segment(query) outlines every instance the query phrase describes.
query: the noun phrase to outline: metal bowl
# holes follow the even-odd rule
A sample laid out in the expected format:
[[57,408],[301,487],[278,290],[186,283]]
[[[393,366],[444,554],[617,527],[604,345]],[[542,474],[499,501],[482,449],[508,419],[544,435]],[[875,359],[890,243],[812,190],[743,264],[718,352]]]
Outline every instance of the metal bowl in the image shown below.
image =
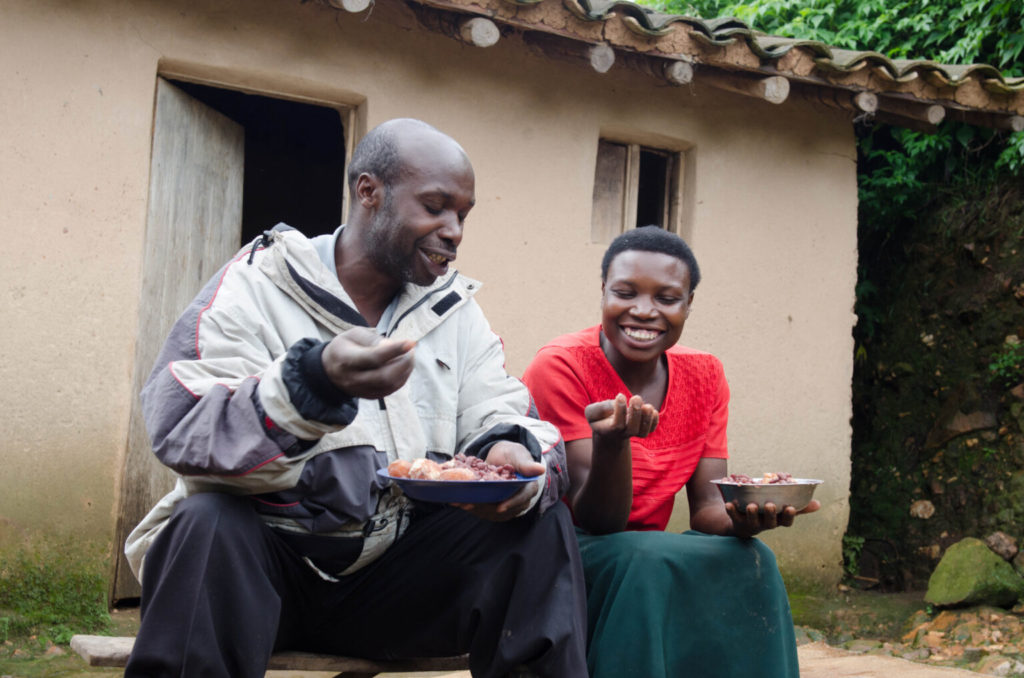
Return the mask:
[[823,480],[795,478],[791,482],[770,484],[752,484],[731,482],[727,479],[718,479],[709,481],[717,485],[725,502],[732,502],[741,509],[751,503],[756,504],[761,511],[766,503],[773,503],[780,512],[786,506],[793,506],[798,512],[806,507],[812,498],[816,488]]

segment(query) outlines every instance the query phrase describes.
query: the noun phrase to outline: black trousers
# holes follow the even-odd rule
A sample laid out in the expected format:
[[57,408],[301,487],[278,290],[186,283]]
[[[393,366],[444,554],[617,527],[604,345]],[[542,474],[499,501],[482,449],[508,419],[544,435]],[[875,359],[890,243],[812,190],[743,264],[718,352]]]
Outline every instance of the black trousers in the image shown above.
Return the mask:
[[140,630],[124,676],[155,678],[263,678],[269,657],[274,649],[331,653],[377,659],[468,654],[473,678],[500,678],[522,664],[546,678],[586,678],[586,596],[575,534],[566,508],[561,502],[536,519],[526,518],[500,523],[486,522],[458,509],[443,507],[415,515],[406,533],[379,560],[335,583],[321,578],[261,520],[246,498],[206,492],[183,500],[145,557]]

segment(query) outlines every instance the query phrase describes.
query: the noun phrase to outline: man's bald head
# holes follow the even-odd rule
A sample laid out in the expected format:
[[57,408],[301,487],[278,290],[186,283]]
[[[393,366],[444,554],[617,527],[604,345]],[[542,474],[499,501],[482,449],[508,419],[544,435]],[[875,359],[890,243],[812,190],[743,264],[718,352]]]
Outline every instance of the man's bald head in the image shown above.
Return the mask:
[[418,140],[426,140],[451,146],[465,157],[465,151],[452,139],[429,124],[417,119],[409,118],[400,118],[387,121],[372,129],[358,144],[348,167],[347,175],[350,191],[354,193],[357,179],[363,173],[370,174],[389,187],[399,180],[405,167],[402,161],[402,149],[405,144],[414,143]]

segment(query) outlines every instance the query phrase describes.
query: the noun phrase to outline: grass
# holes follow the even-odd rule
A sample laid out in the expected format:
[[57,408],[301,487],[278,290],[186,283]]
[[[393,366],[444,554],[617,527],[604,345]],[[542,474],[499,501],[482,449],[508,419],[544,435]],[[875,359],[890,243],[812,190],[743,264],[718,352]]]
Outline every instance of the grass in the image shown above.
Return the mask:
[[6,553],[0,560],[0,676],[15,676],[22,678],[87,675],[90,671],[83,672],[84,662],[68,655],[67,646],[74,633],[111,633],[116,631],[106,605],[108,571],[105,560],[88,553],[69,549],[66,540],[55,540],[23,545]]
[[909,621],[919,612],[926,609],[922,591],[894,593],[886,593],[849,589],[830,594],[791,593],[790,601],[794,622],[797,626],[813,629],[823,634],[829,644],[840,645],[852,639],[867,639],[884,641],[899,639],[905,631]]

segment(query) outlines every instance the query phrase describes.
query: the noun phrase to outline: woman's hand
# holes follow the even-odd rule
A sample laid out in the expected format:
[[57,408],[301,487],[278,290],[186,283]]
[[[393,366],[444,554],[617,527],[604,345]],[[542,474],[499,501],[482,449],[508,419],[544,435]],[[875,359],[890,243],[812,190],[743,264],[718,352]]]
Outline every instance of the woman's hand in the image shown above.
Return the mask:
[[820,509],[820,501],[812,500],[806,507],[799,511],[792,506],[785,506],[780,510],[773,502],[765,503],[763,511],[759,511],[757,504],[752,503],[747,505],[742,511],[732,502],[725,502],[726,511],[733,523],[734,533],[738,536],[744,536],[751,537],[761,532],[779,527],[789,527],[793,525],[796,516],[815,512]]
[[585,408],[584,414],[595,436],[620,442],[633,437],[646,437],[656,429],[660,415],[652,405],[645,403],[639,395],[634,395],[627,403],[626,395],[619,393],[615,399],[592,403]]
[[568,495],[577,524],[592,534],[607,534],[625,530],[632,504],[632,460],[630,438],[635,437],[647,437],[657,428],[659,412],[639,396],[634,396],[627,401],[626,395],[618,394],[614,399],[592,403],[585,407],[584,415],[592,431],[592,438],[566,441],[566,453],[571,485]]
[[797,515],[812,513],[820,509],[821,503],[814,499],[803,509],[798,511],[792,506],[778,507],[771,503],[766,504],[763,511],[758,512],[758,505],[752,503],[744,507],[738,507],[731,502],[724,502],[718,487],[709,481],[728,476],[726,459],[704,457],[699,463],[687,486],[687,495],[690,511],[690,524],[692,529],[710,534],[752,537],[766,530],[792,526]]

